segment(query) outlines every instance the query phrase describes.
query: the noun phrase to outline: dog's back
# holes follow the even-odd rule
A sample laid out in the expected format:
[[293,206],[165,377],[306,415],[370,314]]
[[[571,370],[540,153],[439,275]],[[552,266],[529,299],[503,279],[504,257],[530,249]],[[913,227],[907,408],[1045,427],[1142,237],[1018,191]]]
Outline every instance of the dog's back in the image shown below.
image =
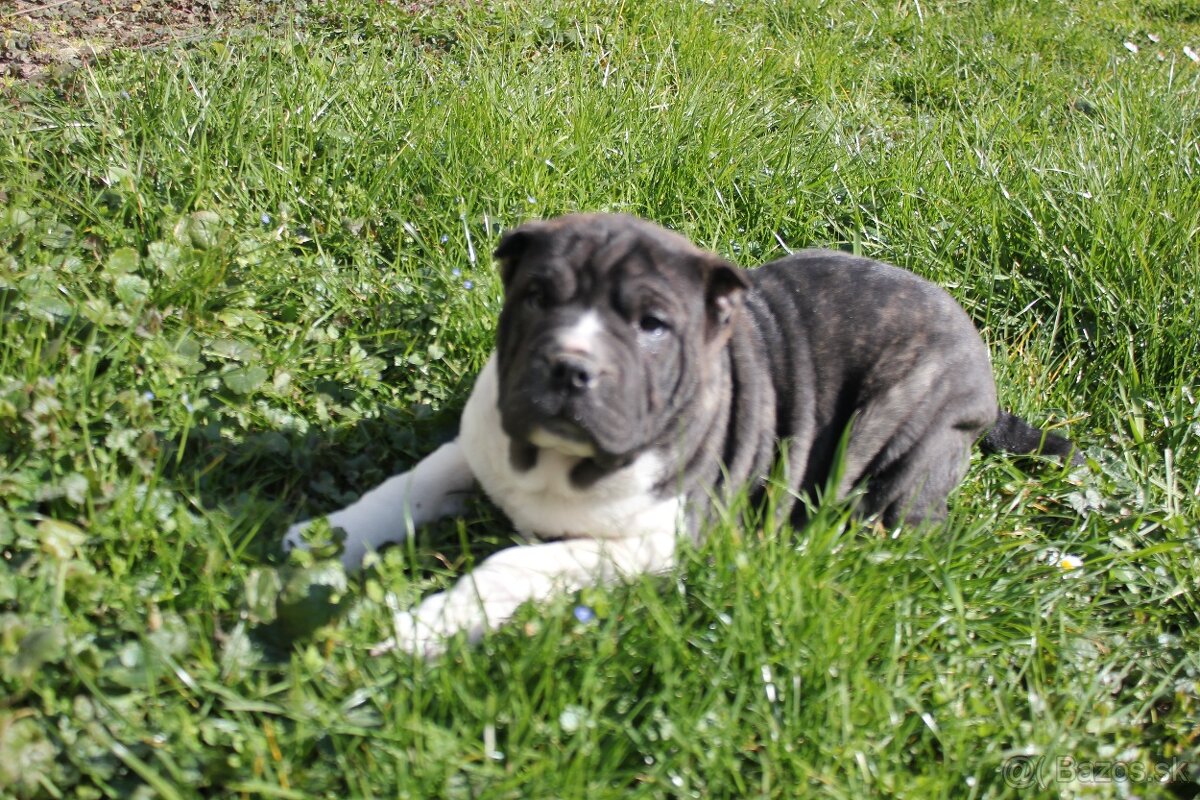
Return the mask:
[[869,259],[827,250],[805,250],[750,271],[752,287],[747,298],[748,324],[766,345],[775,394],[777,437],[788,440],[792,483],[803,493],[826,488],[847,425],[851,431],[837,491],[841,496],[865,480],[867,513],[881,512],[888,523],[941,518],[945,513],[945,497],[962,476],[971,444],[993,424],[997,413],[996,393],[986,347],[967,314],[946,291],[908,271]]

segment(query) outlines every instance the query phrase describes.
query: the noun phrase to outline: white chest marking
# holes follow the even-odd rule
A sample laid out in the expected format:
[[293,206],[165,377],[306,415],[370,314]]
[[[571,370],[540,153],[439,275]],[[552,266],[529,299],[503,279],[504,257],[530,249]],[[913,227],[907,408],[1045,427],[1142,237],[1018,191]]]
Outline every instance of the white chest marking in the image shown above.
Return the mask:
[[540,449],[535,467],[525,472],[515,471],[510,462],[510,438],[503,432],[498,407],[498,378],[494,355],[479,375],[462,416],[459,440],[463,453],[479,484],[522,532],[547,537],[613,539],[675,533],[681,506],[679,497],[657,498],[652,491],[666,467],[655,453],[644,453],[628,466],[606,476],[584,490],[572,485],[569,475],[579,458],[549,449]]

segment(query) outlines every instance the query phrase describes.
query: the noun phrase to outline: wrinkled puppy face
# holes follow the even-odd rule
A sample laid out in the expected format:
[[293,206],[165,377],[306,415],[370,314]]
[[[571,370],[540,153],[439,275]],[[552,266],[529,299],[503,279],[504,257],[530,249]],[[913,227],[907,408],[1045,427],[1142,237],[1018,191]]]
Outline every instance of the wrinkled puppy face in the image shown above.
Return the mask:
[[741,271],[658,226],[624,215],[588,214],[529,223],[505,235],[495,254],[501,265],[506,297],[498,328],[499,409],[504,430],[514,441],[512,460],[518,470],[532,466],[541,447],[592,460],[603,470],[618,467],[673,433],[669,428],[679,409],[695,399],[705,371],[713,368],[739,311],[746,282]]

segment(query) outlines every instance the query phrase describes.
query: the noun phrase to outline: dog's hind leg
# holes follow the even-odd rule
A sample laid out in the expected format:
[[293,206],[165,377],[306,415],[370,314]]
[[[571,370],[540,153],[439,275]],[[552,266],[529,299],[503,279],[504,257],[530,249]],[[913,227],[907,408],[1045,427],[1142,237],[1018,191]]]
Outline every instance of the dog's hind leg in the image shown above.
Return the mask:
[[[394,476],[365,494],[357,502],[326,516],[331,527],[343,529],[346,534],[341,560],[347,569],[358,569],[367,551],[377,549],[387,543],[401,541],[421,525],[461,512],[465,495],[475,487],[475,480],[458,443],[454,441],[444,445],[416,464],[411,470]],[[304,547],[303,531],[312,523],[308,520],[291,526],[284,538],[284,548]]]
[[925,434],[912,449],[879,473],[867,477],[863,510],[866,515],[881,514],[883,523],[890,529],[902,524],[913,525],[944,520],[948,512],[947,499],[965,474],[977,428],[972,424],[968,429],[951,426],[941,426]]

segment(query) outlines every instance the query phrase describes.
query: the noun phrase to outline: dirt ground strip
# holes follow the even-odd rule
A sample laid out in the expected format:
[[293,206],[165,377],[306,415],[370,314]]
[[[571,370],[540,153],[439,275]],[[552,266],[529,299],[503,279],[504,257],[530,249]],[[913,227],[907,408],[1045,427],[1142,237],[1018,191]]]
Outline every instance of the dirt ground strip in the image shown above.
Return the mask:
[[281,2],[240,2],[230,0],[0,0],[0,87],[18,81],[39,80],[56,73],[74,70],[112,48],[140,48],[176,41],[200,38],[213,30],[278,20],[281,9]]

